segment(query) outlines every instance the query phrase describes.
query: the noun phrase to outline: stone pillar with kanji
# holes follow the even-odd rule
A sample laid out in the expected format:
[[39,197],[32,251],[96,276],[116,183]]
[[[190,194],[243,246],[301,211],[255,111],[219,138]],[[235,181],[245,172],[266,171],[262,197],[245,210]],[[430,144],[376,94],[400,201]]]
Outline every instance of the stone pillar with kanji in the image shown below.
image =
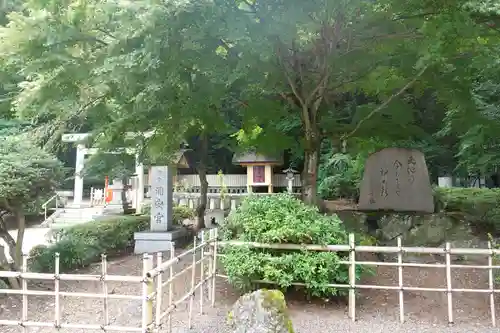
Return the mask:
[[172,168],[168,166],[153,166],[151,169],[151,212],[150,227],[151,231],[170,231],[172,228],[172,216],[173,194],[173,181]]
[[183,243],[189,239],[189,233],[186,228],[173,224],[173,177],[176,170],[174,166],[154,166],[150,168],[151,198],[150,230],[146,231],[136,232],[134,236],[135,243],[134,252],[138,254],[143,253],[149,253],[169,251],[172,243],[176,244]]

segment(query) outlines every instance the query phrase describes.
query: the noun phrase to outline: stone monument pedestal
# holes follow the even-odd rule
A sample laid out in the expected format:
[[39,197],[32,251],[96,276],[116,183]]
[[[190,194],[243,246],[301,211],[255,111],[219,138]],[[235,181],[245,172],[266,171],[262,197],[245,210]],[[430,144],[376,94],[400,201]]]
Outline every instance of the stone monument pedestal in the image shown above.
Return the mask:
[[134,249],[135,254],[162,252],[169,251],[172,242],[175,246],[175,244],[182,243],[186,242],[189,237],[189,232],[185,228],[179,227],[168,231],[152,231],[136,232],[134,235],[135,244]]
[[150,220],[150,231],[138,232],[134,234],[135,245],[134,249],[134,253],[149,253],[169,251],[172,243],[181,242],[188,240],[189,232],[185,228],[174,226],[172,222],[173,190],[173,170],[168,166],[155,166],[151,167],[152,195],[151,215]]

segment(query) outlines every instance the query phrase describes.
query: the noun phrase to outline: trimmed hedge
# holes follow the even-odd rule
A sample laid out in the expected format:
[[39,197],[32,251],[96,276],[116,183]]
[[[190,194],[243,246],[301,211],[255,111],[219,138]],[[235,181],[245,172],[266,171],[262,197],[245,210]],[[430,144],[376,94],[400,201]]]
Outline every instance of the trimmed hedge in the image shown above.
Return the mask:
[[[128,251],[134,246],[134,233],[141,231],[148,230],[150,221],[150,207],[146,204],[144,211],[144,215],[137,215],[115,216],[87,223],[64,229],[59,232],[59,241],[51,245],[47,246],[43,245],[37,246],[31,250],[29,263],[31,271],[38,272],[54,272],[55,256],[56,252],[60,254],[60,271],[63,272],[87,266],[100,260],[102,254],[117,255]],[[180,225],[186,219],[192,219],[196,216],[194,210],[188,207],[182,206],[173,206],[173,223]]]
[[500,234],[500,189],[472,188],[435,188],[434,193],[435,193],[436,211],[443,211],[450,215],[456,215],[456,217],[463,220],[473,227],[483,231],[498,235]]
[[78,268],[84,267],[100,260],[102,254],[115,255],[126,252],[132,248],[134,244],[134,233],[149,229],[149,216],[138,216],[130,215],[128,216],[118,216],[107,219],[82,224],[69,228],[61,230],[59,241],[49,246],[41,245],[32,249],[30,253],[30,270],[36,272],[54,272],[55,256],[56,252],[60,254],[60,271],[63,272]]
[[[226,240],[236,240],[246,242],[296,244],[348,244],[348,234],[339,218],[335,215],[329,216],[321,214],[316,207],[309,206],[289,194],[277,194],[272,196],[248,196],[236,210],[232,211],[226,222],[221,228],[222,238]],[[246,291],[252,289],[254,280],[262,280],[273,281],[281,288],[285,290],[292,286],[292,282],[300,282],[305,284],[303,289],[306,294],[321,297],[344,296],[347,290],[327,287],[329,283],[346,283],[349,279],[348,266],[338,264],[340,260],[346,260],[348,253],[334,252],[278,250],[235,246],[224,248],[221,260],[230,283],[237,288]],[[367,271],[366,267],[357,266],[356,271],[356,277]]]
[[[173,219],[173,223],[178,225],[182,225],[182,222],[186,219],[194,219],[196,216],[194,209],[190,208],[191,207],[176,205],[174,204],[173,210],[172,211]],[[151,204],[147,204],[143,205],[143,214],[149,216],[151,213]]]

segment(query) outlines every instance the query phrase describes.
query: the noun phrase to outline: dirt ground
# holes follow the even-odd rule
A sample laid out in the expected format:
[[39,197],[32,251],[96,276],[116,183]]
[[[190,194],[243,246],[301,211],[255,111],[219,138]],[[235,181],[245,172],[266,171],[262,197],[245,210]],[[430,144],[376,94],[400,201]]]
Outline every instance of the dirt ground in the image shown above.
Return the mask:
[[[453,293],[454,325],[452,329],[447,328],[447,298],[444,293],[428,292],[404,292],[405,315],[409,324],[398,325],[399,315],[398,295],[396,291],[364,290],[360,293],[357,303],[357,312],[358,324],[351,324],[347,317],[347,306],[341,303],[320,301],[308,302],[290,297],[288,301],[296,331],[300,333],[327,332],[378,332],[376,327],[380,327],[380,333],[389,330],[395,332],[498,332],[498,328],[492,330],[489,299],[489,295],[474,293]],[[210,307],[209,301],[205,299],[204,315],[199,314],[199,294],[195,296],[194,306],[195,312],[192,330],[186,329],[187,315],[187,302],[179,307],[173,317],[174,332],[181,333],[193,332],[204,333],[228,332],[225,322],[226,313],[238,296],[224,280],[217,279],[216,308]],[[61,315],[64,323],[84,323],[101,325],[104,321],[103,300],[84,298],[66,297],[61,300]],[[141,300],[109,300],[110,321],[112,325],[140,327],[141,315]],[[445,287],[445,269],[404,268],[404,282],[406,286]],[[488,277],[486,272],[476,269],[456,269],[452,271],[453,281],[453,288],[488,288]],[[29,321],[54,322],[54,297],[29,296]],[[142,268],[140,256],[129,256],[109,262],[108,274],[140,276]],[[21,318],[22,301],[20,296],[9,296],[1,295],[0,300],[0,320],[17,320]],[[397,269],[389,267],[379,267],[372,276],[362,281],[362,284],[395,286],[397,282]],[[90,292],[101,293],[102,284],[98,282],[61,282],[61,291]],[[141,283],[115,283],[109,282],[108,287],[111,294],[141,295]],[[189,270],[185,276],[176,280],[174,286],[175,299],[179,299],[190,288],[191,274]],[[24,332],[21,327],[11,326],[0,326],[0,332],[5,333],[21,332],[40,333],[57,332],[56,328],[30,328]],[[53,290],[53,281],[30,285],[30,289]],[[76,273],[100,274],[100,265],[96,265]],[[77,329],[63,329],[58,332],[82,333],[96,331]],[[177,271],[191,264],[191,257],[189,256],[178,265]],[[496,317],[500,316],[500,296],[496,294]],[[168,302],[164,293],[163,304]],[[434,260],[429,257],[428,263]]]

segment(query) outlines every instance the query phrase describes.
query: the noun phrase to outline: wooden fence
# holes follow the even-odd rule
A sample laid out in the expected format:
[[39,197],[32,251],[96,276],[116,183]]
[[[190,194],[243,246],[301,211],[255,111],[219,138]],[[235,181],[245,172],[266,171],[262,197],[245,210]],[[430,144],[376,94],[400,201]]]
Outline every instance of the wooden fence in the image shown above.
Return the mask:
[[[113,332],[156,332],[165,326],[172,331],[172,314],[181,303],[188,302],[188,327],[192,326],[193,313],[195,304],[195,293],[199,295],[198,304],[200,312],[203,312],[204,300],[209,300],[211,305],[215,305],[215,261],[217,248],[216,242],[217,230],[213,229],[208,233],[202,233],[200,243],[195,236],[193,247],[176,256],[174,245],[170,250],[170,256],[165,262],[161,253],[157,253],[155,261],[153,255],[144,254],[142,259],[142,274],[138,276],[125,276],[108,274],[108,262],[106,256],[102,256],[101,273],[97,275],[87,274],[60,274],[60,257],[56,253],[55,260],[55,273],[40,273],[28,272],[28,255],[23,256],[22,270],[18,272],[6,271],[0,271],[0,278],[11,278],[19,279],[22,285],[22,289],[0,289],[0,298],[2,294],[13,295],[21,295],[22,301],[21,318],[0,319],[0,332],[2,326],[19,327],[26,333],[30,327],[51,328],[54,332],[60,329],[82,329],[94,331]],[[62,318],[61,298],[70,297],[98,299],[103,300],[103,307],[104,321],[100,323],[75,323],[67,322],[68,318]],[[126,300],[134,300],[142,302],[141,324],[137,326],[128,326],[114,325],[110,323],[109,303],[111,299]],[[53,321],[46,321],[28,320],[29,296],[45,296],[54,299],[54,308]],[[101,293],[79,292],[68,292],[60,290],[60,281],[97,282],[101,284]],[[137,285],[141,291],[134,295],[128,295],[118,294],[108,290],[109,282],[123,282]],[[187,273],[191,273],[189,290],[177,300],[173,298],[173,282],[177,279],[181,278]],[[53,291],[27,289],[29,280],[37,280],[54,281]],[[191,264],[176,272],[174,266],[191,255]],[[165,295],[169,303],[164,306],[162,301]],[[81,309],[87,312],[92,310],[92,316],[94,309]],[[210,247],[211,242],[216,245]]]
[[[445,292],[447,296],[448,324],[453,325],[453,293],[481,293],[489,294],[489,298],[492,326],[496,328],[495,293],[500,293],[500,289],[495,289],[494,269],[500,269],[500,265],[494,265],[493,258],[500,254],[500,250],[493,248],[491,242],[488,243],[488,249],[468,248],[452,248],[450,243],[446,243],[445,247],[441,248],[427,247],[408,247],[402,246],[402,239],[398,238],[396,247],[386,246],[356,246],[354,234],[349,234],[349,245],[307,245],[285,244],[268,244],[251,242],[229,241],[217,243],[219,247],[236,246],[243,246],[252,248],[306,251],[318,251],[345,252],[349,253],[349,259],[338,262],[349,266],[349,284],[329,284],[328,287],[349,289],[348,306],[349,317],[354,321],[356,320],[356,303],[355,290],[360,289],[389,290],[397,291],[399,298],[399,318],[401,323],[405,322],[404,299],[404,291],[412,291]],[[403,267],[432,268],[440,268],[445,269],[446,279],[446,288],[416,287],[405,286],[403,279]],[[356,280],[356,265],[373,266],[387,266],[398,267],[398,285],[392,286],[358,284]],[[452,269],[483,269],[488,271],[488,289],[460,289],[452,287]],[[428,254],[443,255],[445,259],[445,264],[411,263],[404,263],[403,254]],[[473,255],[486,256],[488,260],[488,265],[470,265],[452,264],[451,255]],[[397,262],[360,261],[356,260],[356,253],[388,253],[397,254]],[[253,282],[257,283],[278,284],[273,281],[258,280]],[[296,282],[291,285],[304,286],[304,283]],[[219,277],[227,279],[229,277],[219,274],[215,274]],[[215,254],[220,258],[224,254]]]
[[[349,236],[349,244],[320,246],[316,245],[273,244],[231,241],[218,241],[218,229],[212,229],[208,232],[204,232],[194,239],[193,247],[176,256],[174,246],[169,252],[169,256],[165,261],[161,253],[156,254],[156,261],[153,255],[145,254],[142,261],[142,274],[137,276],[124,276],[108,274],[108,264],[106,256],[102,257],[101,274],[60,274],[59,269],[60,255],[55,255],[55,272],[46,274],[27,272],[28,257],[24,256],[21,272],[0,271],[0,277],[20,279],[22,285],[22,289],[0,289],[0,294],[21,295],[22,301],[21,319],[12,318],[0,320],[0,326],[19,326],[26,332],[29,327],[44,327],[56,329],[81,329],[102,331],[131,332],[157,332],[160,328],[172,332],[172,316],[180,304],[187,304],[187,326],[191,329],[195,307],[202,313],[207,300],[212,307],[216,299],[216,277],[228,279],[217,271],[217,259],[224,256],[222,248],[230,246],[305,251],[317,251],[348,252],[348,259],[339,262],[349,266],[349,284],[329,284],[332,288],[345,288],[349,290],[348,306],[350,318],[354,321],[356,317],[356,304],[355,291],[360,289],[393,290],[399,294],[399,318],[402,323],[405,319],[404,302],[404,291],[415,291],[443,292],[447,294],[448,323],[453,324],[453,293],[488,293],[491,312],[491,324],[496,327],[495,304],[495,295],[500,289],[495,289],[494,269],[500,269],[493,261],[495,256],[500,254],[500,250],[492,248],[490,243],[488,249],[476,249],[454,248],[448,242],[444,248],[416,247],[404,247],[400,238],[396,247],[382,246],[356,246],[354,234]],[[72,323],[63,321],[61,314],[61,297],[74,297],[102,299],[104,319],[102,323],[94,324]],[[440,268],[446,271],[446,288],[417,287],[404,286],[403,271],[404,267]],[[110,324],[109,303],[110,299],[132,300],[141,301],[141,323],[137,327],[114,325]],[[375,266],[392,266],[398,269],[398,284],[394,286],[368,285],[357,283],[355,273],[356,265]],[[452,286],[451,270],[464,268],[487,269],[489,278],[488,289],[457,289]],[[53,322],[28,320],[28,296],[48,296],[54,299]],[[101,284],[101,293],[79,292],[64,292],[60,290],[60,281],[93,281]],[[409,263],[403,261],[404,254],[433,254],[444,255],[445,264]],[[488,257],[488,265],[470,265],[452,264],[451,255],[479,255]],[[135,284],[139,287],[136,295],[122,295],[108,291],[108,282],[123,282]],[[395,262],[357,261],[357,253],[392,253],[398,255]],[[53,291],[32,290],[28,289],[28,280],[45,280],[54,281]],[[176,299],[172,284],[179,278],[187,282],[188,290]],[[177,273],[175,266],[186,259],[190,261],[189,265],[182,267]],[[272,281],[253,281],[259,283],[277,284]],[[189,273],[188,279],[182,276]],[[297,282],[292,285],[305,285]]]
[[[188,301],[188,313],[187,326],[190,330],[193,325],[193,313],[195,305],[195,296],[199,294],[198,303],[199,313],[203,313],[205,297],[207,297],[212,307],[215,306],[215,292],[217,249],[217,229],[211,229],[206,239],[207,232],[200,233],[201,242],[197,243],[198,238],[194,236],[193,247],[179,255],[175,257],[175,248],[171,247],[169,259],[163,262],[160,252],[157,255],[157,263],[156,267],[145,271],[144,278],[142,316],[142,332],[158,332],[159,329],[166,328],[168,332],[172,332],[172,316],[174,311],[184,302]],[[190,271],[190,286],[188,291],[178,299],[174,301],[173,294],[173,283],[175,280]],[[191,264],[174,274],[173,266],[189,255],[191,255]],[[165,290],[168,296],[167,307],[163,307],[162,300]],[[168,277],[164,282],[163,275],[168,272]],[[207,295],[203,292],[207,289]],[[145,257],[150,256],[146,254]]]
[[[23,256],[22,270],[20,272],[0,271],[0,277],[7,278],[21,279],[22,289],[0,289],[0,294],[15,295],[22,295],[22,314],[20,319],[0,319],[0,326],[18,326],[25,330],[30,327],[50,327],[54,328],[101,330],[124,332],[141,332],[140,328],[117,326],[112,326],[107,323],[101,325],[97,324],[62,323],[60,303],[62,297],[75,297],[105,299],[104,305],[108,299],[142,300],[141,295],[117,295],[108,293],[106,283],[111,281],[115,282],[142,283],[143,279],[141,276],[128,276],[108,275],[106,271],[107,269],[107,262],[106,255],[102,257],[102,275],[78,274],[59,274],[60,261],[59,254],[55,255],[55,273],[35,273],[27,271],[28,255]],[[53,297],[54,301],[54,322],[28,321],[28,296],[44,296]],[[89,293],[65,292],[60,291],[60,281],[101,281],[103,292],[99,294]],[[54,281],[54,291],[32,290],[28,290],[28,280],[50,280]],[[105,304],[104,309],[106,319],[107,317],[107,308]]]

